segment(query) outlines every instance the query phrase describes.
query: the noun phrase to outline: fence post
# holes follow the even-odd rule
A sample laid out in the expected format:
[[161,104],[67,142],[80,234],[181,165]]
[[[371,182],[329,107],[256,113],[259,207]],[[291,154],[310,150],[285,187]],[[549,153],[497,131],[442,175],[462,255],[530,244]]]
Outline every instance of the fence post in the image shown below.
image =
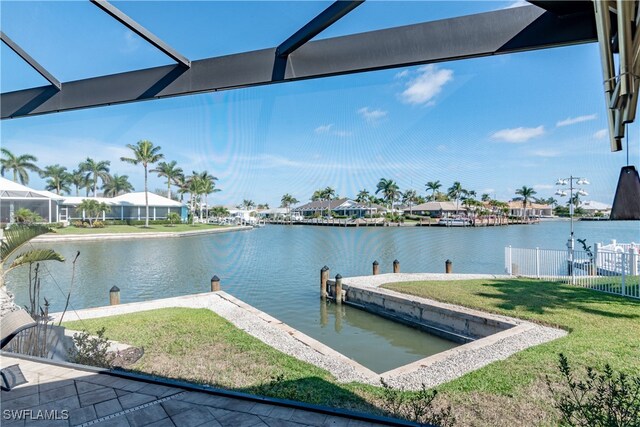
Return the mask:
[[510,244],[508,247],[508,273],[511,277],[513,275],[512,266],[512,247]]
[[599,256],[601,248],[601,243],[596,243],[594,244],[593,257],[593,261],[595,269],[595,273],[597,276],[598,272],[599,260]]
[[339,273],[335,277],[335,300],[337,304],[341,304],[342,302],[342,277]]
[[540,251],[539,247],[536,247],[536,266],[535,264],[536,270],[536,278],[540,279]]
[[621,255],[621,275],[622,273],[621,280],[621,295],[626,296],[626,266],[626,262],[627,254],[623,253]]
[[116,305],[120,304],[120,290],[117,286],[113,286],[110,290],[110,305]]
[[630,270],[630,275],[634,276],[638,276],[638,254],[633,247],[630,247],[628,253],[629,251]]
[[375,260],[372,265],[373,275],[378,275],[379,273],[379,264],[377,260]]

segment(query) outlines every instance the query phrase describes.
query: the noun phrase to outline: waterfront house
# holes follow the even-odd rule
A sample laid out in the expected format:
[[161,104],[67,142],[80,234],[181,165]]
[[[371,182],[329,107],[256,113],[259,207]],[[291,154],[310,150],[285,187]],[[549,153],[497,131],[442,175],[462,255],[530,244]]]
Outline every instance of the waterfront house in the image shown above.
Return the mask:
[[[526,216],[528,217],[549,218],[553,216],[553,209],[551,205],[535,203],[528,201],[526,207]],[[523,212],[523,205],[522,201],[517,200],[508,202],[509,216],[517,217],[521,217],[525,216],[525,212]]]
[[57,222],[59,213],[58,204],[64,197],[47,191],[41,191],[35,190],[2,177],[0,177],[0,223],[9,223],[14,222],[14,215],[17,210],[25,208],[41,216],[45,222]]
[[348,198],[341,198],[339,199],[314,201],[294,208],[292,212],[298,213],[305,217],[318,215],[327,215],[329,211],[331,216],[335,215],[342,216],[353,216],[360,218],[372,215],[385,213],[385,209],[378,205],[372,204],[360,203]]
[[602,216],[608,217],[611,212],[612,206],[607,204],[595,201],[581,201],[579,206],[586,214],[594,216],[602,214]]
[[427,215],[431,217],[441,217],[465,213],[466,210],[461,203],[457,207],[455,202],[447,201],[440,202],[432,201],[413,206],[410,210],[408,207],[404,209],[404,213],[407,214],[412,213],[416,215]]

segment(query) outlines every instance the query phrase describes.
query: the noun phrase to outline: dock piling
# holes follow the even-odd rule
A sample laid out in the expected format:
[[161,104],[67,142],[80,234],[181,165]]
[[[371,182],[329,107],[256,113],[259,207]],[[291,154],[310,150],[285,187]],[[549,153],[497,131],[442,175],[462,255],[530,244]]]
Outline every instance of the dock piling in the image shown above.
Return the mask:
[[211,280],[211,292],[221,291],[220,290],[220,278],[216,275],[214,275]]
[[393,273],[400,273],[400,263],[397,259],[393,261]]
[[342,277],[339,273],[335,277],[335,300],[337,304],[341,304],[342,302]]
[[329,277],[329,273],[330,271],[329,267],[325,265],[320,271],[320,295],[323,299],[327,297],[327,281]]
[[445,273],[447,274],[451,274],[452,272],[452,261],[448,259],[445,262]]
[[117,286],[113,286],[110,290],[109,294],[110,296],[110,305],[119,305],[120,303],[120,290]]
[[379,264],[377,260],[376,259],[373,263],[373,270],[372,274],[374,275],[378,275],[379,273]]

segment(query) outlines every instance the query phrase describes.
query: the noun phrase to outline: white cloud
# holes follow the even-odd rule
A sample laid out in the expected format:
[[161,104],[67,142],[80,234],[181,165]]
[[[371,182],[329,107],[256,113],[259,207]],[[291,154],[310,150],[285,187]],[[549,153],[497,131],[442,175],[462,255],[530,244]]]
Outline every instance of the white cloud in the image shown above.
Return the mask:
[[607,137],[608,135],[608,130],[606,129],[603,129],[599,130],[593,134],[593,137],[597,139],[603,139]]
[[328,124],[326,125],[322,125],[315,128],[314,132],[317,133],[327,133],[331,130],[334,125],[332,124]]
[[491,138],[502,141],[512,143],[520,143],[528,141],[528,140],[542,135],[545,133],[544,127],[543,125],[533,128],[518,127],[518,128],[500,130],[492,134]]
[[556,188],[556,186],[552,184],[534,184],[533,187],[536,190],[551,190],[555,188]]
[[[401,98],[405,103],[417,105],[424,104],[433,105],[433,98],[440,93],[444,85],[453,79],[453,70],[447,69],[440,69],[436,66],[432,64],[418,68],[417,73],[418,75],[410,80],[406,84],[406,88],[401,94]],[[408,75],[408,73],[401,76],[404,77]]]
[[504,7],[504,9],[508,9],[513,8],[525,6],[531,4],[524,0],[517,0]]
[[374,123],[388,115],[389,112],[378,109],[373,110],[368,107],[364,107],[357,110],[357,113],[361,115],[367,122]]
[[558,127],[567,126],[587,121],[595,120],[598,116],[596,114],[592,114],[590,115],[586,115],[580,116],[573,118],[568,118],[564,120],[560,121],[557,122],[556,126]]
[[404,70],[395,74],[394,78],[399,79],[406,77],[409,75],[409,70]]
[[558,157],[560,154],[560,152],[555,150],[549,150],[542,149],[538,150],[535,150],[530,152],[530,156],[549,158]]

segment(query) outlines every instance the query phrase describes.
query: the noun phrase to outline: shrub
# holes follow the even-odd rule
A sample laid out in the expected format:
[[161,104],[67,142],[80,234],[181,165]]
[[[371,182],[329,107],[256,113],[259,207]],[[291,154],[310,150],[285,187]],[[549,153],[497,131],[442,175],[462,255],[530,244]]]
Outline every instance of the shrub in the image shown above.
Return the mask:
[[420,390],[412,393],[393,388],[381,378],[382,392],[383,401],[382,404],[383,409],[388,415],[407,419],[414,422],[432,424],[437,425],[442,427],[453,426],[456,418],[452,415],[450,406],[443,409],[434,409],[433,402],[438,393],[436,389],[429,391],[423,383]]
[[43,218],[38,214],[26,208],[20,208],[14,212],[14,218],[17,223],[31,224],[38,222],[43,222]]
[[574,374],[567,359],[563,354],[559,354],[559,368],[563,382],[559,387],[553,384],[547,375],[546,381],[554,400],[554,406],[561,412],[563,424],[574,426],[623,426],[636,427],[640,426],[640,376],[628,376],[623,373],[615,373],[607,363],[602,374],[588,366],[586,380],[578,380],[574,378]]
[[109,347],[108,339],[104,335],[105,329],[104,327],[97,331],[96,336],[92,336],[86,331],[74,334],[73,339],[75,349],[69,350],[68,357],[71,362],[85,365],[108,368],[110,366],[108,353]]
[[83,228],[85,223],[79,220],[75,220],[77,221],[73,221],[72,225],[75,227],[79,228]]
[[93,222],[92,228],[103,228],[105,227],[105,223],[101,221],[97,220]]

